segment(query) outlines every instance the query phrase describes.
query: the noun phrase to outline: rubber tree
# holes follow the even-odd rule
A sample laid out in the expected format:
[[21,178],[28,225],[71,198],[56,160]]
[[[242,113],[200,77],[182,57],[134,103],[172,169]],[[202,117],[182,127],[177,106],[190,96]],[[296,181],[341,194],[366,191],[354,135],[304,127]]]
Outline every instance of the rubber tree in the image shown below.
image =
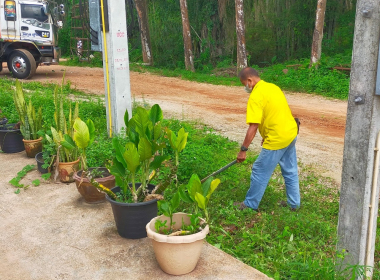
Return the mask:
[[153,58],[151,50],[151,46],[149,30],[148,19],[147,5],[146,0],[134,0],[138,16],[139,25],[141,37],[142,50],[143,58],[143,62],[148,65],[153,65]]
[[314,64],[317,69],[318,66],[317,62],[318,63],[321,57],[323,33],[326,4],[327,0],[318,0],[316,14],[315,29],[314,29],[312,45],[311,54],[310,66],[311,68]]
[[244,0],[235,0],[236,22],[237,47],[237,73],[239,73],[241,69],[247,67],[247,58],[246,45],[245,34],[244,13]]
[[182,19],[183,33],[184,44],[185,64],[186,70],[191,70],[189,71],[195,72],[193,55],[192,44],[191,36],[189,19],[188,14],[187,1],[185,0],[180,0],[181,15]]

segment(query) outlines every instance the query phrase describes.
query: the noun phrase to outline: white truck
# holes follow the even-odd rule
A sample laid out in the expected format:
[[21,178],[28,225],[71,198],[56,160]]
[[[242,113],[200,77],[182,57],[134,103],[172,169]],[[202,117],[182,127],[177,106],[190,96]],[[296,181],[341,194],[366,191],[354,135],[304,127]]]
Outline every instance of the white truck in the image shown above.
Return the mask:
[[58,64],[60,55],[60,49],[58,46],[58,30],[62,25],[61,17],[64,16],[64,8],[63,4],[59,5],[54,1],[32,0],[25,1],[19,0],[6,0],[0,3],[0,72],[2,69],[2,62],[6,62],[9,70],[15,78],[22,79],[28,79],[34,75],[38,65],[44,65]]

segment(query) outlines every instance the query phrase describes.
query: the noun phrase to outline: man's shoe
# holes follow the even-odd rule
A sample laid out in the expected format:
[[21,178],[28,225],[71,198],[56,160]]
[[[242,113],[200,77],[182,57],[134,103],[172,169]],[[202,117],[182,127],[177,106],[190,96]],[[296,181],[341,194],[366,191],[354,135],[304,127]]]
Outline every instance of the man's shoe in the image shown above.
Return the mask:
[[[279,205],[283,207],[288,207],[289,206],[286,201],[283,201],[283,200],[279,202]],[[297,212],[299,208],[294,208],[290,207],[290,210],[293,212]]]
[[257,209],[253,209],[245,205],[244,202],[236,202],[232,204],[237,207],[239,210],[243,210],[247,208],[251,209],[257,212],[259,212],[259,210]]

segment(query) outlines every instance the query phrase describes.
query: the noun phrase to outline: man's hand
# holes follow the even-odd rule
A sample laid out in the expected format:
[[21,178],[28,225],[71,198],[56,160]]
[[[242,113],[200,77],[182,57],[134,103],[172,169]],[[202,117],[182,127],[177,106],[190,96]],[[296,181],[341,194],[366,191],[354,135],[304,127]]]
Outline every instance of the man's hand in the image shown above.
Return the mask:
[[245,161],[246,157],[246,152],[244,151],[240,151],[237,156],[237,162],[239,163]]
[[262,146],[264,142],[264,137],[261,141],[261,146]]

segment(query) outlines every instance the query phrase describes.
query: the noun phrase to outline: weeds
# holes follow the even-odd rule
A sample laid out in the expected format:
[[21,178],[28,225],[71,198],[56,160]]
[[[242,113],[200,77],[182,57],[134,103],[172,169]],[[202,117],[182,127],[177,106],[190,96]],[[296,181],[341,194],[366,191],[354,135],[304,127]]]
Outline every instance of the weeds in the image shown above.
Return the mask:
[[[8,182],[12,185],[18,189],[14,192],[19,195],[21,187],[22,189],[26,189],[30,186],[29,185],[25,185],[20,183],[21,179],[23,179],[27,174],[29,172],[35,168],[35,166],[33,165],[26,165],[22,170],[18,172],[16,177],[13,178]],[[40,181],[37,179],[33,181],[32,180],[32,184],[35,186],[39,186],[40,185]]]

